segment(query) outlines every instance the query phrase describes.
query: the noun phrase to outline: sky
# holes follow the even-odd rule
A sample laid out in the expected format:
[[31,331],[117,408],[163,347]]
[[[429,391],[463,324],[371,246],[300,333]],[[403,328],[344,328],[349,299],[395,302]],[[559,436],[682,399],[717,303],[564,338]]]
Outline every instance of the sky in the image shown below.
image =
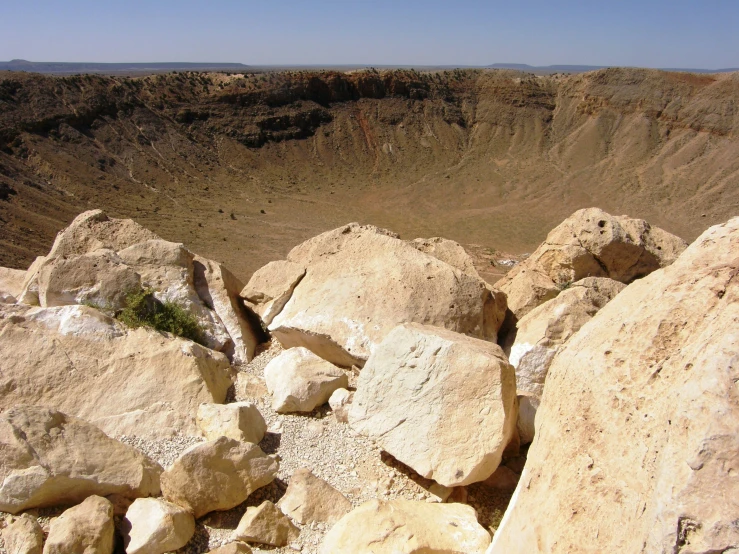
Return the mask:
[[106,0],[0,0],[0,60],[103,62],[238,62],[255,65],[488,65],[494,63],[526,63],[532,65],[571,64],[714,69],[739,66],[739,0],[592,0],[588,1],[562,0],[444,0],[315,0],[286,1],[214,0],[110,1]]

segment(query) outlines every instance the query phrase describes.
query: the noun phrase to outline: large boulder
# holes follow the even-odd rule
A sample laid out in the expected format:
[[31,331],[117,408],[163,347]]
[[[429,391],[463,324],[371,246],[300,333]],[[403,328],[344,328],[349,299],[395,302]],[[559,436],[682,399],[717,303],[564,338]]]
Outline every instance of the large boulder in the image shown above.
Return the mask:
[[316,522],[332,525],[352,509],[352,505],[344,495],[324,480],[317,477],[308,469],[303,468],[296,470],[292,475],[287,490],[278,503],[278,507],[287,515],[301,524],[310,524]]
[[706,231],[670,266],[629,285],[576,333],[553,360],[537,418],[536,433],[521,480],[492,545],[491,553],[675,552],[687,553],[732,552],[739,550],[739,431],[739,397],[736,390],[739,379],[739,256],[739,217]]
[[202,403],[198,408],[197,415],[197,423],[207,440],[214,440],[221,436],[244,442],[259,443],[267,432],[267,425],[256,405],[250,402],[236,402],[227,404]]
[[[287,348],[303,346],[338,366],[362,365],[388,332],[400,323],[417,322],[436,326],[494,341],[504,313],[504,295],[491,292],[484,281],[418,249],[385,230],[353,223],[315,237],[296,247],[288,255],[289,267],[270,268],[271,281],[258,271],[241,294],[254,302],[273,302],[269,307],[255,309],[271,315],[269,330]],[[289,295],[280,312],[274,313]],[[258,286],[267,281],[271,286]]]
[[[325,536],[319,550],[319,554],[419,554],[434,553],[457,554],[483,554],[490,543],[490,534],[478,523],[474,508],[461,504],[438,504],[398,499],[390,501],[372,500],[355,509],[340,520]],[[508,552],[524,552],[515,549]]]
[[106,499],[99,496],[90,496],[80,504],[66,510],[58,518],[52,519],[49,529],[49,534],[43,549],[43,554],[113,554],[115,529],[113,515],[113,505]]
[[226,356],[184,339],[176,338],[145,328],[131,330],[96,309],[78,305],[49,308],[32,308],[25,306],[0,305],[0,409],[6,409],[18,404],[48,405],[92,422],[111,435],[132,434],[150,437],[165,437],[178,433],[199,435],[194,417],[201,402],[223,402],[232,383],[232,370]]
[[6,527],[2,532],[2,538],[5,544],[5,552],[12,554],[42,554],[44,536],[43,531],[36,518],[29,514],[22,514]]
[[409,242],[416,249],[431,255],[473,277],[481,278],[475,267],[472,259],[460,244],[451,240],[439,237],[427,238],[429,239],[419,238]]
[[158,498],[141,498],[135,500],[127,510],[124,523],[127,532],[124,538],[126,554],[161,554],[174,551],[186,545],[192,537],[195,531],[195,521],[193,515],[186,509]]
[[256,271],[241,292],[241,296],[255,312],[259,315],[266,325],[270,324],[272,320],[284,307],[300,280],[304,277],[306,270],[303,265],[286,260],[277,260],[269,263]]
[[486,479],[499,465],[504,449],[514,435],[517,412],[514,370],[498,345],[438,328],[414,324],[397,326],[377,348],[360,374],[356,391],[349,412],[349,423],[355,430],[374,439],[388,452],[423,476],[448,487],[465,485]]
[[327,402],[334,391],[348,386],[348,377],[341,369],[322,359],[306,348],[298,347],[286,350],[270,361],[264,369],[265,382],[268,390],[272,396],[272,407],[277,413],[309,412],[318,406]]
[[267,456],[256,444],[240,442],[223,436],[215,440],[195,445],[184,452],[161,476],[161,486],[164,499],[190,510],[198,518],[212,511],[230,509],[243,502],[255,490],[268,484],[274,480],[280,463],[273,456]]
[[544,242],[524,261],[517,265],[494,285],[507,295],[509,309],[518,321],[537,306],[556,296],[562,290],[570,284],[586,277],[607,277],[624,283],[628,283],[672,263],[687,245],[683,240],[659,228],[650,226],[646,221],[625,216],[613,216],[597,208],[580,209],[550,232]]
[[129,499],[159,494],[161,467],[134,448],[110,438],[96,427],[82,420],[49,408],[26,406],[16,406],[0,414],[0,511],[16,513],[29,508],[78,502],[93,494],[102,495],[119,494]]

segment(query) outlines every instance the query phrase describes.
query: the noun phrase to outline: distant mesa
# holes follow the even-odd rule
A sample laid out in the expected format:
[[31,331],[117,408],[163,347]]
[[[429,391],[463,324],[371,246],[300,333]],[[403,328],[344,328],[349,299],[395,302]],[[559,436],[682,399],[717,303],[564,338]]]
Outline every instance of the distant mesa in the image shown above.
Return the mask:
[[[604,69],[617,66],[585,65],[563,65],[533,66],[528,64],[512,63],[496,63],[485,67],[495,69],[506,69],[536,73],[545,74],[557,73],[561,72],[568,73],[579,73]],[[666,71],[701,73],[723,73],[739,71],[739,68],[706,69],[686,68],[657,68]]]

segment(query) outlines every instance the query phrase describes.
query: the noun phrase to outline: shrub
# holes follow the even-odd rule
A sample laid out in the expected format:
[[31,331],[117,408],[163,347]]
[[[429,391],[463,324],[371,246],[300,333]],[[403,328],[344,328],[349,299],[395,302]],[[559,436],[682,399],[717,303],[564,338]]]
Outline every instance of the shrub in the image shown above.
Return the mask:
[[177,303],[168,301],[161,302],[154,297],[152,289],[141,289],[127,294],[125,302],[125,308],[116,315],[117,319],[133,329],[144,326],[171,333],[175,335],[189,339],[200,344],[205,345],[203,329],[193,314],[189,312]]

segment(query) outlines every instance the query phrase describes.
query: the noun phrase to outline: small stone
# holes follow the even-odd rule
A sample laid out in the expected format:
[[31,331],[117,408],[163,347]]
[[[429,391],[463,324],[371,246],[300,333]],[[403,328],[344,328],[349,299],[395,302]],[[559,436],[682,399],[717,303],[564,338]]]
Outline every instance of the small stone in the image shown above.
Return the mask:
[[259,443],[264,436],[267,429],[265,420],[254,403],[248,402],[237,402],[228,404],[203,403],[199,406],[196,419],[197,424],[207,440],[214,440],[221,436],[244,442]]
[[226,544],[215,549],[210,551],[208,554],[252,554],[252,550],[246,543],[238,541],[234,541]]
[[286,545],[297,538],[300,531],[272,502],[266,501],[257,507],[249,507],[239,523],[232,536],[234,539],[246,542],[254,542],[279,547]]

